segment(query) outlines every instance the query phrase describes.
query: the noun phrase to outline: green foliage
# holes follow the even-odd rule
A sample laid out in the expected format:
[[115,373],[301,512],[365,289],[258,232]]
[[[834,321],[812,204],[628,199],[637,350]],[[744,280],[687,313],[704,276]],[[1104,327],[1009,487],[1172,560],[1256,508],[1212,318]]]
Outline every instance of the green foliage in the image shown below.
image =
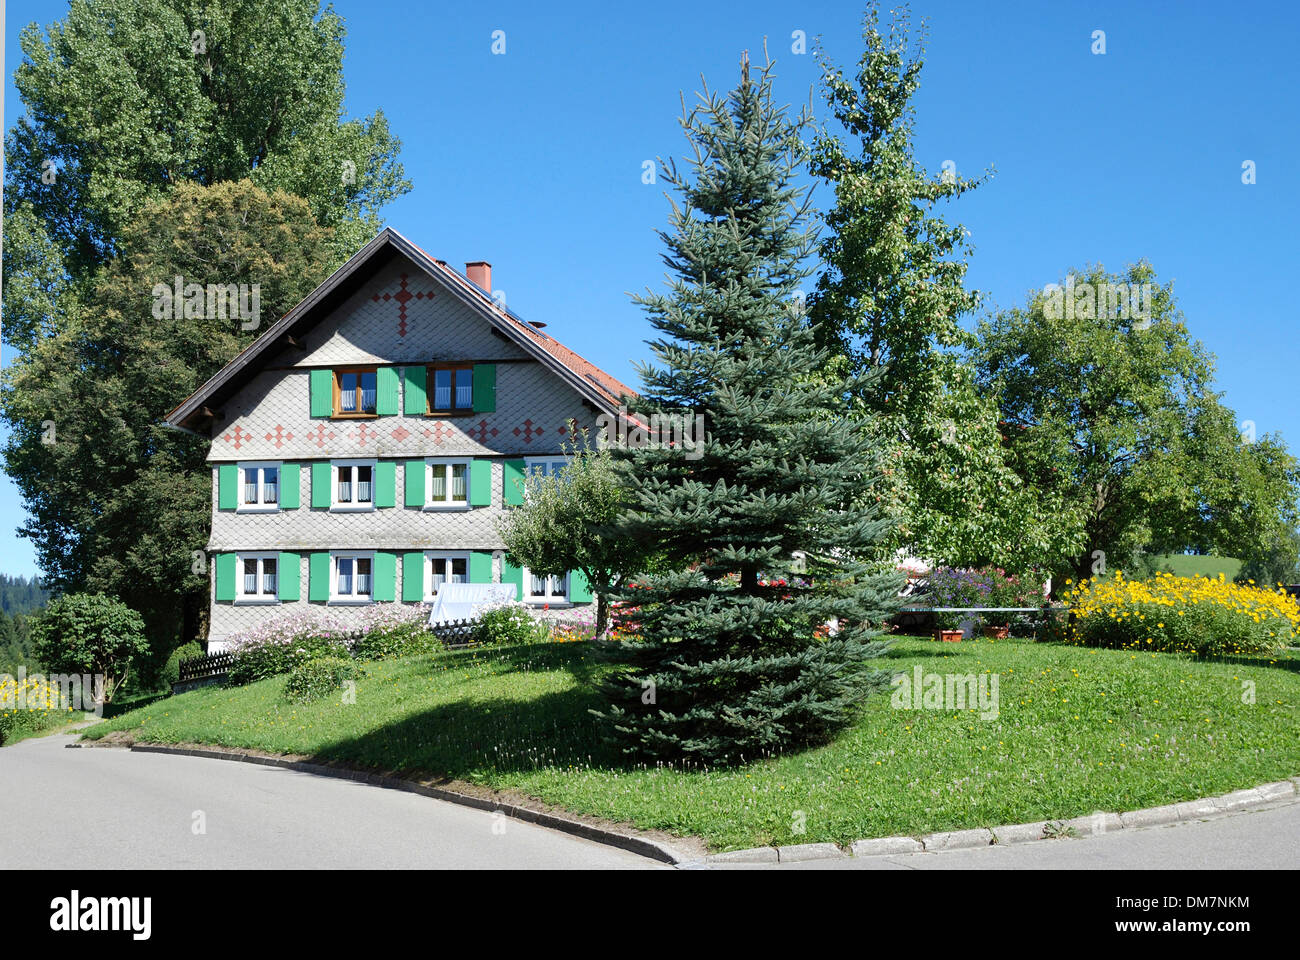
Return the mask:
[[[328,268],[328,232],[315,224],[305,201],[281,192],[268,194],[247,181],[206,187],[183,183],[127,226],[122,243],[128,251],[103,268],[85,305],[62,329],[44,338],[3,373],[0,402],[12,428],[5,451],[5,467],[18,486],[30,515],[22,533],[35,542],[41,567],[61,589],[92,589],[122,597],[145,616],[159,669],[176,638],[201,636],[201,618],[207,607],[208,573],[193,555],[206,547],[211,508],[211,471],[205,460],[208,445],[200,438],[163,428],[162,417],[247,345],[271,318],[284,313],[315,286]],[[258,283],[261,289],[262,327],[245,332],[238,318],[186,318],[181,310],[168,319],[153,317],[154,284],[171,286],[177,274],[194,283]],[[54,420],[54,443],[44,442],[45,422]]]
[[344,657],[321,657],[308,660],[296,666],[291,670],[284,686],[283,698],[291,703],[306,704],[318,700],[344,687],[346,681],[356,681],[365,676],[365,672],[356,662]]
[[561,576],[570,571],[581,571],[591,585],[596,599],[596,635],[604,635],[609,623],[607,595],[609,591],[644,569],[648,562],[643,544],[618,535],[616,525],[629,505],[626,481],[609,450],[595,448],[583,433],[568,444],[569,462],[559,475],[534,474],[527,477],[524,504],[509,511],[498,523],[509,561],[539,576]]
[[443,643],[422,623],[406,622],[389,625],[374,627],[352,642],[351,653],[355,659],[363,661],[375,661],[433,653],[443,649]]
[[344,658],[349,656],[349,647],[342,636],[305,632],[293,636],[269,638],[261,642],[248,643],[234,651],[234,661],[227,678],[231,685],[241,685],[285,673],[310,660],[324,658]]
[[203,657],[203,651],[198,643],[192,641],[175,648],[168,657],[161,674],[161,683],[168,689],[179,680],[181,661]]
[[825,268],[808,308],[819,340],[831,348],[827,376],[873,371],[878,377],[858,383],[855,402],[875,416],[866,422],[872,444],[889,452],[885,481],[873,495],[896,523],[887,543],[910,554],[960,566],[998,564],[1019,570],[1044,563],[1059,550],[1056,504],[1028,487],[1006,463],[995,404],[975,389],[971,370],[953,350],[972,344],[959,319],[977,309],[982,297],[964,286],[971,248],[967,229],[945,222],[937,205],[956,199],[984,183],[987,175],[972,180],[951,169],[936,175],[917,162],[913,140],[916,122],[912,99],[920,85],[926,35],[924,23],[913,45],[907,11],[895,11],[885,32],[877,6],[867,11],[863,32],[865,47],[855,75],[849,78],[819,50],[824,94],[839,132],[827,127],[815,138],[810,171],[831,184],[835,200],[819,250]]
[[[249,178],[266,190],[283,189],[306,200],[317,223],[336,229],[334,263],[338,263],[378,230],[380,208],[411,188],[396,157],[400,147],[379,110],[364,120],[344,120],[344,26],[340,17],[314,0],[237,0],[217,6],[184,0],[79,0],[44,32],[34,23],[20,31],[23,56],[13,78],[26,112],[8,132],[6,147],[5,311],[7,336],[24,351],[48,315],[39,310],[55,298],[61,272],[77,285],[123,249],[122,234],[147,204],[161,200],[183,182],[207,186]],[[15,234],[8,217],[20,209],[30,216]],[[55,182],[43,181],[47,160],[54,164]],[[23,303],[19,293],[37,294]]]
[[503,604],[483,611],[474,621],[471,636],[472,642],[478,644],[524,644],[548,642],[551,638],[551,627],[534,617],[521,604]]
[[[615,455],[627,462],[631,508],[619,531],[660,555],[663,567],[612,593],[637,608],[630,634],[616,652],[626,663],[601,685],[610,705],[599,713],[606,734],[630,754],[726,763],[819,741],[851,722],[860,702],[885,681],[867,662],[884,652],[877,628],[896,607],[899,577],[882,566],[878,543],[889,522],[854,501],[880,479],[879,455],[846,400],[857,381],[818,376],[827,362],[799,305],[798,291],[808,275],[802,264],[813,247],[805,190],[796,181],[806,154],[800,136],[807,120],[773,103],[771,64],[752,73],[746,58],[739,85],[725,97],[706,92],[682,122],[694,153],[689,177],[670,165],[666,178],[677,194],[663,240],[671,279],[667,294],[638,297],[661,338],[649,343],[659,365],[643,367],[638,415],[704,416],[704,442],[690,451],[660,444],[616,448]],[[822,625],[838,617],[842,628],[834,637],[818,637]],[[795,572],[805,554],[807,575]]]
[[49,672],[104,675],[104,702],[111,702],[115,691],[126,675],[133,661],[149,650],[144,634],[144,622],[138,613],[120,601],[101,594],[65,594],[51,601],[32,627],[36,655]]
[[[1096,265],[1078,276],[1073,285],[1078,304],[1072,311],[1045,292],[1032,292],[1028,308],[1007,311],[980,325],[976,359],[981,386],[998,399],[1016,473],[1048,501],[1061,504],[1056,521],[1074,549],[1062,552],[1054,570],[1081,579],[1111,570],[1136,569],[1144,549],[1157,553],[1192,546],[1243,558],[1258,556],[1296,524],[1297,464],[1277,439],[1265,436],[1252,442],[1240,435],[1235,416],[1212,390],[1213,358],[1190,336],[1174,299],[1172,285],[1160,286],[1150,265],[1140,262],[1115,275]],[[1132,310],[1102,309],[1101,290],[1149,286],[1138,318]],[[1104,553],[1104,569],[1093,569],[1101,557]]]

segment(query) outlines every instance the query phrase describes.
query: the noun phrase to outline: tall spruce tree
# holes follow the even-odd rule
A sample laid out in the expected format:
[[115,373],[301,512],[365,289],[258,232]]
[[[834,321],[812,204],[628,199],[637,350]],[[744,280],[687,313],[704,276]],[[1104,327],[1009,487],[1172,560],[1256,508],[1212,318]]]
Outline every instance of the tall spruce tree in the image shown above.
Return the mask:
[[[682,122],[695,154],[687,176],[668,163],[666,179],[677,194],[664,240],[670,291],[637,298],[662,336],[649,344],[660,365],[642,366],[645,395],[636,405],[639,416],[704,414],[705,436],[702,447],[632,442],[618,450],[629,462],[632,507],[623,530],[663,558],[662,570],[615,594],[636,607],[634,634],[619,648],[628,660],[602,684],[610,704],[599,713],[611,738],[630,754],[705,763],[732,763],[823,739],[853,719],[856,705],[885,678],[868,663],[885,650],[878,627],[896,607],[899,579],[875,549],[887,522],[851,504],[877,483],[881,465],[846,408],[855,384],[816,377],[826,360],[799,305],[798,289],[808,274],[803,262],[816,242],[807,215],[806,190],[794,182],[805,152],[800,136],[808,117],[794,117],[772,100],[772,63],[754,72],[743,58],[740,83],[726,98],[706,91]],[[818,636],[832,619],[840,623],[834,636]]]

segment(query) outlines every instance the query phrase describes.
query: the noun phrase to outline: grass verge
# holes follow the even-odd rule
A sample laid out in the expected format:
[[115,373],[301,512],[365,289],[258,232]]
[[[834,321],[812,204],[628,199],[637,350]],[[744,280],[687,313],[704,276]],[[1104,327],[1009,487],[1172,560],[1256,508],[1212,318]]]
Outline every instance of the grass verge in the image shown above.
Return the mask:
[[583,814],[704,840],[712,850],[821,841],[845,843],[862,838],[1072,817],[1100,810],[1129,810],[1227,792],[1300,774],[1300,674],[1276,666],[1198,662],[1174,654],[1139,654],[1010,640],[942,643],[902,637],[883,664],[896,673],[997,674],[999,699],[997,719],[982,719],[976,710],[894,709],[888,693],[871,698],[855,724],[830,745],[788,756],[761,758],[735,769],[694,770],[626,765],[599,742],[588,708],[597,705],[587,682],[598,669],[587,643],[468,650],[368,664],[352,705],[333,697],[305,707],[282,701],[283,676],[235,689],[206,688],[148,705],[86,731],[92,740],[117,730],[141,742],[214,744],[304,756],[365,767],[439,776],[536,798]]

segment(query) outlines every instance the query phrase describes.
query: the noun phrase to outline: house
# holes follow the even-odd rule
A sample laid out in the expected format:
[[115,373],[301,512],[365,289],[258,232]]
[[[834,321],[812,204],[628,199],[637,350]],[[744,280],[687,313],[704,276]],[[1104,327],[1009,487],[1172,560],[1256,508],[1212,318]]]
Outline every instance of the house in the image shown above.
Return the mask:
[[166,417],[168,424],[207,438],[212,475],[209,651],[220,651],[230,636],[285,614],[323,604],[347,620],[374,602],[431,603],[443,582],[512,583],[521,602],[552,607],[589,603],[592,591],[580,573],[544,579],[506,562],[496,523],[506,509],[522,502],[522,478],[530,471],[554,472],[564,464],[563,444],[576,428],[593,431],[598,414],[613,414],[632,391],[493,299],[489,263],[469,263],[463,276],[391,229],[385,229],[284,317],[279,320]]

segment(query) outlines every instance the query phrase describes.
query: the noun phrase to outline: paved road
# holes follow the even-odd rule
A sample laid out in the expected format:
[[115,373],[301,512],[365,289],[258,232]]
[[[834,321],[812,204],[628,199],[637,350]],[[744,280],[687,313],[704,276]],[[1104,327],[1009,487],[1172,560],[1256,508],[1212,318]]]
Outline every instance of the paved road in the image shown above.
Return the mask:
[[[102,869],[125,868],[527,868],[664,869],[663,865],[611,847],[473,809],[396,790],[266,766],[112,749],[65,749],[72,737],[54,734],[0,749],[0,869],[32,867]],[[820,869],[875,870],[1080,868],[1085,869],[1292,869],[1300,867],[1300,802],[1205,821],[1117,832],[1103,836],[944,852],[764,865],[710,864],[710,869]],[[201,812],[206,832],[195,833],[195,819]]]
[[[1106,870],[1179,869],[1295,869],[1300,867],[1300,803],[1293,803],[1234,814],[1217,819],[1137,829],[1126,829],[1099,836],[939,852],[794,863],[755,865],[758,869],[798,870],[803,869],[872,870],[1063,869]],[[711,868],[735,869],[735,865],[715,865]]]
[[[265,766],[113,749],[65,749],[72,737],[54,734],[0,748],[0,869],[40,867],[76,869],[153,868],[518,868],[626,869],[667,867],[619,849],[489,813],[396,790]],[[206,833],[196,834],[193,827],[198,810],[205,819]]]

